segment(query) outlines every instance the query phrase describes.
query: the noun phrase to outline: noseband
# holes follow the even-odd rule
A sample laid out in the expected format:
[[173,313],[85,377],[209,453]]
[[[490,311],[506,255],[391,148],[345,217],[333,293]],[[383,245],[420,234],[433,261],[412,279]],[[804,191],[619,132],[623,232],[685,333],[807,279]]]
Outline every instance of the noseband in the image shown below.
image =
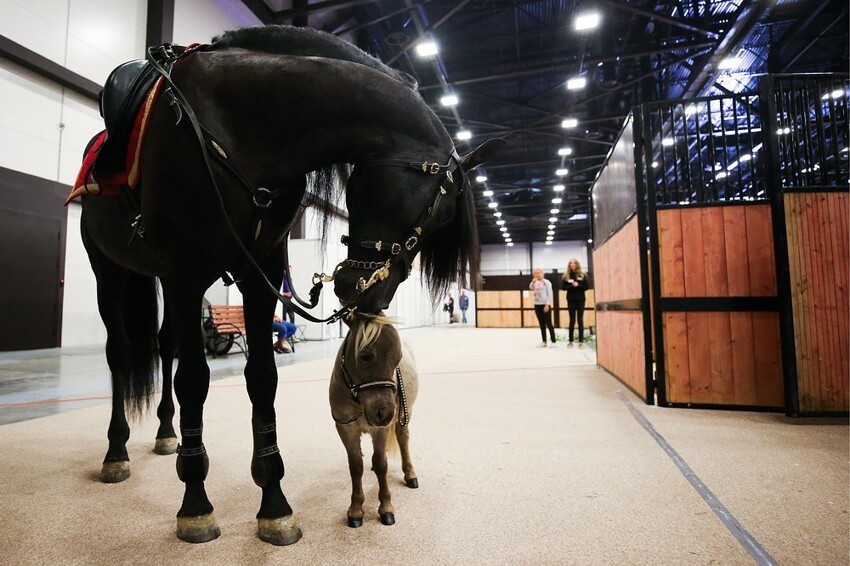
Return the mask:
[[[388,388],[392,389],[393,393],[397,393],[400,403],[398,423],[402,426],[407,426],[409,419],[409,413],[408,409],[405,389],[401,371],[397,365],[395,372],[398,385],[394,382],[389,380],[379,380],[370,381],[360,384],[355,384],[345,365],[345,351],[347,347],[348,339],[349,335],[346,335],[343,346],[343,352],[340,358],[340,366],[344,381],[346,386],[349,390],[352,399],[356,404],[360,405],[359,394],[362,390],[377,388]],[[334,416],[334,421],[338,424],[342,425],[349,424],[357,419],[363,414],[362,406],[360,412],[351,419],[347,421],[338,421]]]
[[331,276],[317,274],[314,278],[314,285],[317,281],[330,282],[342,267],[374,271],[369,278],[360,277],[355,286],[358,297],[374,284],[387,278],[394,263],[401,261],[405,264],[404,279],[408,277],[412,268],[412,262],[420,243],[425,222],[435,214],[443,198],[449,192],[442,181],[447,181],[450,185],[454,183],[454,173],[459,174],[460,185],[457,194],[458,198],[463,192],[465,187],[464,176],[457,151],[453,148],[447,164],[411,161],[399,159],[376,160],[359,163],[355,166],[367,168],[379,166],[392,166],[412,169],[425,174],[435,176],[440,175],[444,177],[438,185],[434,199],[426,208],[416,221],[407,238],[399,242],[385,242],[381,240],[364,240],[354,243],[348,235],[342,235],[341,244],[348,246],[355,246],[389,254],[389,258],[383,261],[366,261],[351,259],[346,259],[339,263]]

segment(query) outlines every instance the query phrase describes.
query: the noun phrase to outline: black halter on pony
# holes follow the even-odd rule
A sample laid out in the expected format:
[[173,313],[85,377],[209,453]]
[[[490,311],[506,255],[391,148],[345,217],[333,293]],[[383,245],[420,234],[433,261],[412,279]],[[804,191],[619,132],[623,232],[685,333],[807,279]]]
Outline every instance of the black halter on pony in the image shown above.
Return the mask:
[[[313,322],[333,323],[355,311],[359,300],[370,287],[388,277],[392,266],[399,260],[405,263],[404,278],[409,276],[414,258],[421,240],[423,223],[434,214],[447,190],[440,181],[433,201],[420,216],[410,231],[410,236],[403,242],[362,241],[357,244],[362,247],[389,252],[390,257],[383,262],[369,262],[347,259],[337,264],[331,274],[314,273],[309,302],[304,301],[293,291],[294,300],[285,296],[270,282],[243,243],[230,222],[210,161],[211,154],[227,168],[249,193],[256,208],[254,236],[255,241],[260,233],[265,213],[277,194],[263,187],[254,187],[233,160],[229,159],[224,144],[201,125],[189,102],[171,79],[171,68],[179,58],[197,50],[201,50],[206,46],[198,46],[188,49],[170,44],[148,48],[148,59],[151,65],[168,84],[166,93],[177,114],[177,124],[186,116],[200,144],[204,161],[229,233],[251,267],[257,272],[276,298],[301,316]],[[356,296],[327,318],[321,319],[313,316],[297,305],[312,309],[317,306],[323,283],[333,281],[338,271],[344,267],[373,270],[369,278],[361,277],[356,284]],[[465,178],[456,149],[453,147],[448,161],[445,165],[435,162],[390,159],[370,161],[354,164],[361,167],[392,166],[410,168],[432,176],[443,174],[450,184],[454,182],[453,171],[459,175],[460,183],[457,196],[461,195],[465,187]],[[284,274],[289,277],[288,258],[284,258]],[[342,243],[348,245],[351,239],[343,235]],[[222,278],[226,280],[230,277],[225,274]]]
[[[345,364],[345,351],[347,347],[349,335],[346,335],[342,349],[342,353],[340,357],[340,366],[346,387],[348,388],[351,395],[352,400],[359,405],[359,392],[367,389],[382,388],[390,388],[398,395],[399,401],[399,415],[398,422],[400,426],[407,426],[409,422],[410,417],[402,373],[398,365],[395,369],[397,383],[389,380],[378,379],[360,384],[355,384]],[[358,419],[362,414],[362,407],[360,412],[352,418],[346,421],[339,421],[332,415],[336,423],[342,425],[350,424]]]

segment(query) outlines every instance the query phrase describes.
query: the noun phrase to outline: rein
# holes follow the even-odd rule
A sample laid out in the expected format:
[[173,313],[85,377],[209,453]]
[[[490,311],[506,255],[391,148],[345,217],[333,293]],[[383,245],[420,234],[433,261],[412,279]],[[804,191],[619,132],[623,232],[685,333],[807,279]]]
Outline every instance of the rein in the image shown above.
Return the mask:
[[[185,115],[202,149],[201,153],[229,234],[249,264],[257,273],[278,301],[311,322],[322,322],[330,324],[354,312],[361,297],[374,284],[384,280],[389,276],[391,267],[400,259],[404,261],[406,267],[404,279],[409,276],[412,266],[412,259],[410,255],[420,242],[423,222],[433,215],[442,198],[447,192],[441,181],[433,203],[426,209],[414,225],[413,232],[403,243],[389,243],[387,248],[391,257],[383,262],[364,262],[348,259],[337,264],[331,274],[314,273],[309,303],[304,301],[292,290],[295,301],[285,296],[270,282],[237,233],[230,220],[211,164],[210,153],[225,166],[249,193],[258,212],[254,238],[258,239],[265,214],[272,201],[279,193],[262,187],[255,188],[234,162],[229,159],[222,143],[201,125],[189,102],[171,78],[171,68],[179,58],[207,46],[197,46],[186,49],[167,44],[148,48],[148,61],[169,85],[165,92],[177,115],[177,125]],[[318,318],[301,308],[298,303],[308,308],[316,308],[323,284],[334,280],[339,270],[346,266],[374,271],[368,278],[361,277],[355,287],[356,295],[327,318]],[[356,164],[355,167],[394,166],[410,168],[431,175],[443,174],[453,184],[452,169],[453,165],[462,177],[458,195],[464,190],[463,174],[457,151],[453,148],[448,164],[409,161],[397,159],[378,160]],[[385,243],[379,241],[363,241],[358,245],[382,251]],[[284,274],[289,278],[288,257],[284,257]],[[342,243],[348,244],[349,237],[344,236]],[[226,283],[234,282],[226,273]]]
[[[349,390],[351,398],[356,404],[361,405],[358,397],[360,392],[367,389],[382,388],[390,388],[398,395],[399,401],[399,413],[398,422],[400,426],[404,427],[408,425],[410,417],[408,407],[404,383],[400,367],[396,366],[395,371],[397,383],[390,380],[378,380],[370,381],[360,384],[355,384],[345,364],[345,352],[350,334],[347,334],[343,344],[342,353],[340,357],[340,366],[344,381],[346,386]],[[332,415],[332,417],[337,424],[344,425],[349,424],[357,420],[363,414],[363,410],[361,406],[360,412],[352,418],[346,421],[339,421]]]

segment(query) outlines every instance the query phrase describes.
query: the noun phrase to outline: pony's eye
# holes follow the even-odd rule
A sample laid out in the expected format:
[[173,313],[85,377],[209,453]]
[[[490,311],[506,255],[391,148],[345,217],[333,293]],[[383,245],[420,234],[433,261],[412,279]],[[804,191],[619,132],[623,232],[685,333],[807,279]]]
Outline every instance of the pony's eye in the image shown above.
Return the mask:
[[359,357],[361,361],[368,362],[372,361],[374,359],[374,355],[373,353],[368,351],[365,351],[361,353]]

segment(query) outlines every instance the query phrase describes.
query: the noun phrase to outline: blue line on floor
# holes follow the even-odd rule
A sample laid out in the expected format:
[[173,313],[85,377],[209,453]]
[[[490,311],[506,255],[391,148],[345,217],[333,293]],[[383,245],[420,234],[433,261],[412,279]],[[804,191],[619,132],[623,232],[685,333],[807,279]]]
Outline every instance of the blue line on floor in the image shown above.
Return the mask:
[[626,406],[637,421],[655,440],[668,455],[682,474],[691,484],[721,521],[752,557],[759,566],[774,566],[778,564],[769,554],[740,523],[693,471],[680,455],[673,449],[648,420],[631,402],[625,395],[622,390],[616,390],[617,395]]

